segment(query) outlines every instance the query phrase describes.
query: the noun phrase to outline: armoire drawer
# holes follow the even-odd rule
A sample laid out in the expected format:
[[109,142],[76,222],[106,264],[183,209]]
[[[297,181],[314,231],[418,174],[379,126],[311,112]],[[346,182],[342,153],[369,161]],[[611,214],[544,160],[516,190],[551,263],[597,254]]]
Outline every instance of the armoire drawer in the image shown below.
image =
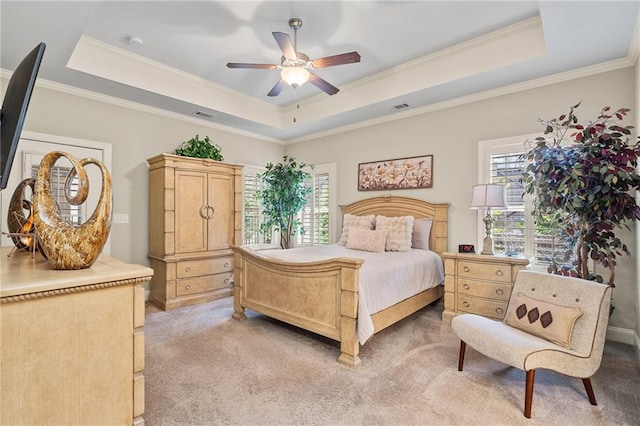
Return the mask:
[[458,261],[457,272],[458,277],[466,277],[478,280],[485,280],[511,283],[511,269],[509,265],[500,264],[480,263],[469,261],[461,261]]
[[176,295],[181,296],[213,291],[226,288],[231,288],[232,282],[232,273],[228,272],[224,273],[185,279],[176,280]]
[[507,309],[508,301],[500,301],[485,299],[469,296],[462,294],[457,294],[457,310],[461,312],[467,312],[501,320],[503,319]]
[[503,284],[499,283],[493,283],[473,280],[468,278],[460,277],[459,276],[457,284],[458,285],[457,292],[460,294],[503,301],[508,301],[510,296],[512,287],[510,283]]
[[225,272],[232,271],[233,267],[232,256],[227,257],[213,258],[208,259],[198,260],[181,261],[177,263],[177,279],[194,277]]

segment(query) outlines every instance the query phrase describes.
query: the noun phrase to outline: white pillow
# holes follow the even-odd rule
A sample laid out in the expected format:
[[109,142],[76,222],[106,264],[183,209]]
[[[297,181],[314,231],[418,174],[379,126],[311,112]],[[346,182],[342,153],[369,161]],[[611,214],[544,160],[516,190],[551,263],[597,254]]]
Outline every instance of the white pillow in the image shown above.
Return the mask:
[[429,243],[430,233],[432,226],[432,219],[428,218],[423,218],[419,219],[415,219],[413,224],[412,239],[412,248],[427,250],[430,250]]
[[413,216],[390,217],[380,216],[376,216],[376,230],[387,230],[388,232],[385,250],[388,251],[396,251],[401,252],[410,251],[411,247],[413,224],[414,220]]
[[375,215],[359,216],[349,214],[345,214],[343,220],[343,227],[341,236],[338,244],[344,246],[347,242],[349,231],[352,228],[356,228],[370,230],[374,229],[375,219]]
[[385,230],[370,230],[357,228],[353,228],[349,230],[346,246],[347,249],[352,249],[373,252],[384,252],[385,250],[386,241],[388,232]]

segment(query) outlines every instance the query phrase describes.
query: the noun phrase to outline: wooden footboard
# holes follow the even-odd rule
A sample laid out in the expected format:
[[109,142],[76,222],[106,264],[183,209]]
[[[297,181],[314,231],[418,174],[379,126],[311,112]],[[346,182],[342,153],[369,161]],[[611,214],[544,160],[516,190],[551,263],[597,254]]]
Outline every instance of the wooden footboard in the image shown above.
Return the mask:
[[234,319],[245,319],[244,309],[247,308],[274,318],[335,340],[341,343],[340,362],[353,366],[360,364],[356,322],[358,307],[359,270],[364,261],[360,259],[346,258],[337,258],[324,261],[299,263],[293,263],[266,257],[255,251],[239,246],[232,246],[234,253]]

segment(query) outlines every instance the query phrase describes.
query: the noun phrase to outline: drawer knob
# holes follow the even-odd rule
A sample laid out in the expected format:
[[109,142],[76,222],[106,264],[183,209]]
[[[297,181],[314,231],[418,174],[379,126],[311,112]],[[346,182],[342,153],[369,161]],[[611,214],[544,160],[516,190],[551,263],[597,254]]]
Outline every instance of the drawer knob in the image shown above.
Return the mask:
[[226,278],[224,281],[225,284],[228,284],[229,282],[229,278]]
[[503,308],[502,308],[499,307],[495,309],[496,313],[501,314],[503,314],[504,311]]
[[502,289],[496,289],[496,294],[499,295],[503,295],[503,293],[504,293]]
[[504,274],[505,273],[501,270],[497,270],[496,273],[497,276],[503,276]]
[[471,269],[467,266],[464,266],[463,268],[464,272],[469,272],[470,270]]
[[185,270],[185,272],[190,272],[191,270],[191,268],[190,267],[186,267]]
[[185,289],[188,290],[192,289],[191,288],[191,286],[192,285],[189,284],[185,285]]
[[463,287],[465,290],[469,290],[470,287],[466,282],[463,286]]
[[227,267],[229,267],[229,262],[225,262],[223,266],[226,268]]
[[468,302],[466,301],[464,301],[463,304],[464,307],[468,307],[470,306]]

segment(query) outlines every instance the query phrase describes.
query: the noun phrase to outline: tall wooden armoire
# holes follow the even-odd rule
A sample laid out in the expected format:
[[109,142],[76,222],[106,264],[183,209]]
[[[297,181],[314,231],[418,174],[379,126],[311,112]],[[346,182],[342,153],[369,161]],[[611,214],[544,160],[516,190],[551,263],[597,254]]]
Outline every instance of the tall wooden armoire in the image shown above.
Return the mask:
[[166,310],[214,300],[232,295],[233,255],[229,245],[242,243],[242,166],[210,160],[165,154],[161,154],[147,160],[149,164],[149,256],[154,275],[151,281],[150,301]]

